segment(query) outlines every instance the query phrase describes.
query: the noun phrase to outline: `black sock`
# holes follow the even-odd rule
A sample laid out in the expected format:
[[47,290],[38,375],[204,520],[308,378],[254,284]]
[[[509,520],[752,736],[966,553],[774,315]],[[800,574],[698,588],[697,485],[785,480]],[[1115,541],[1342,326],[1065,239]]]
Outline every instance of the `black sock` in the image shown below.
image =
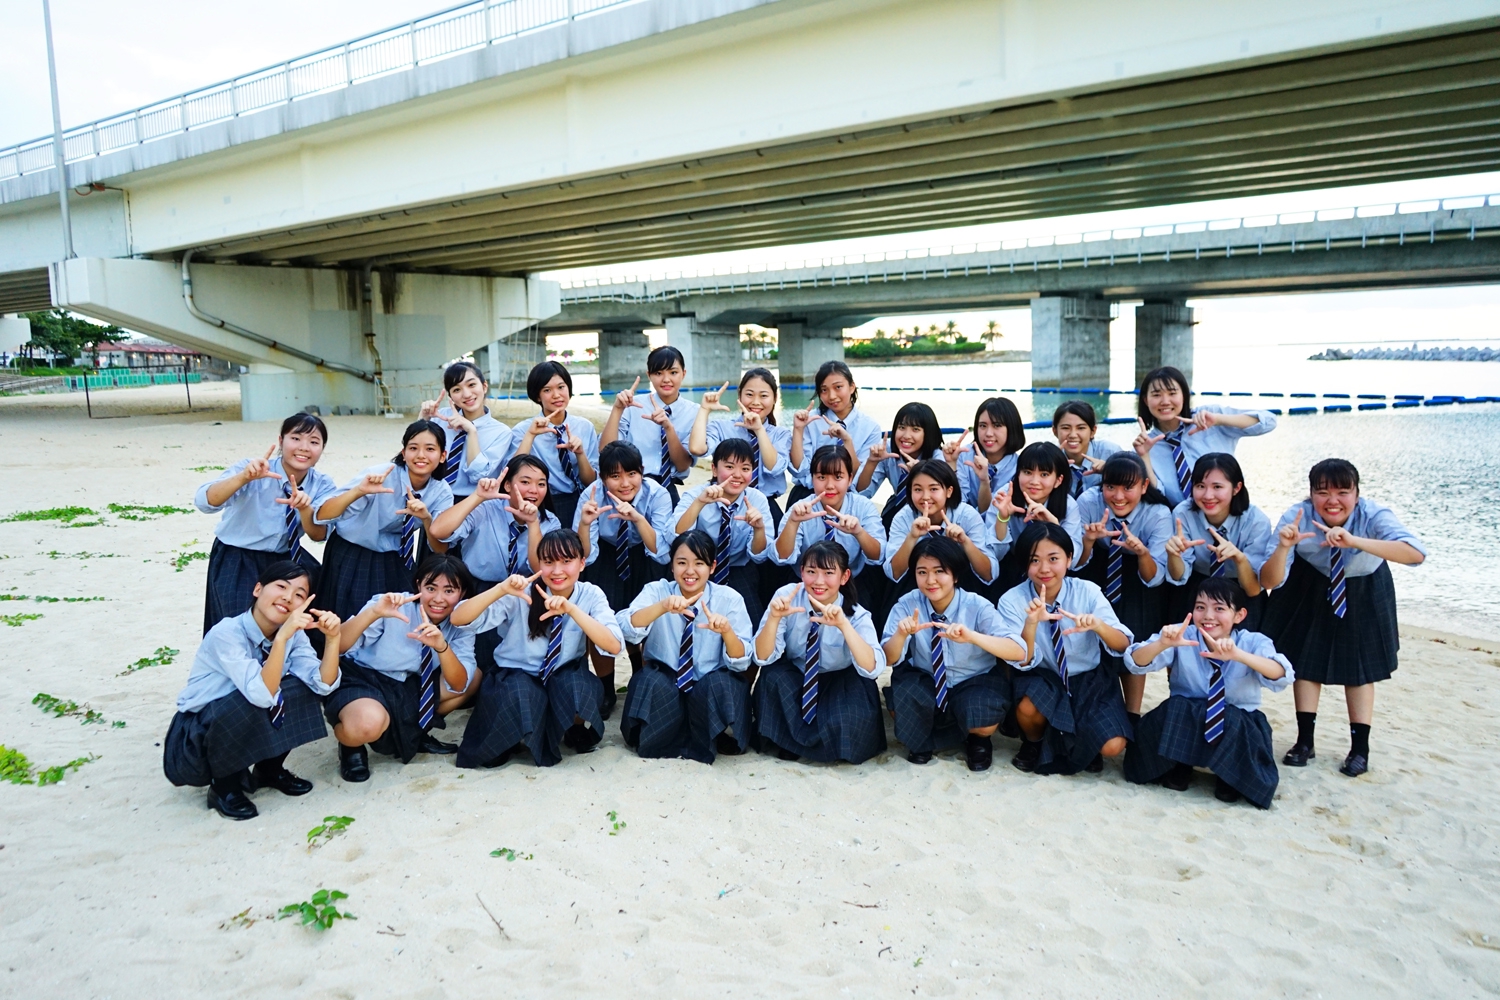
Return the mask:
[[244,789],[240,773],[233,774],[213,779],[210,786],[214,793],[220,796],[233,792],[239,792]]
[[1142,714],[1138,712],[1127,712],[1127,716],[1132,725],[1137,724],[1141,721]]
[[1314,734],[1317,712],[1305,712],[1297,711],[1296,716],[1298,734],[1297,743],[1310,748],[1314,746]]
[[289,753],[284,753],[276,757],[266,759],[259,762],[255,765],[255,771],[260,774],[271,776],[278,774],[284,769],[284,763]]
[[1370,725],[1351,723],[1350,727],[1351,743],[1351,753],[1369,757],[1369,743]]

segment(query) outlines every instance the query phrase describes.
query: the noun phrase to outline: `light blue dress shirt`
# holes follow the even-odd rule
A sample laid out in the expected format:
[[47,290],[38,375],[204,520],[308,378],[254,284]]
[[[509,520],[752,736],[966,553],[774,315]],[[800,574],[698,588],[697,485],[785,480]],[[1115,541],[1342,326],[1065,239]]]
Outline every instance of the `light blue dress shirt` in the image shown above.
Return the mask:
[[[1391,509],[1361,496],[1343,527],[1356,537],[1407,542],[1425,557],[1428,553],[1420,539],[1404,526]],[[1277,530],[1293,521],[1297,512],[1301,511],[1300,531],[1313,533],[1314,537],[1298,543],[1295,554],[1325,576],[1329,576],[1332,547],[1322,546],[1323,534],[1311,521],[1317,517],[1310,500],[1303,500],[1289,508],[1278,521]],[[1376,555],[1356,549],[1342,549],[1345,578],[1373,574],[1385,560]]]
[[[862,495],[873,499],[882,483],[890,481],[892,492],[899,488],[898,484],[904,484],[906,473],[906,459],[890,456],[878,462],[871,475],[870,486],[858,492]],[[940,461],[944,461],[941,450],[926,458]]]
[[[177,711],[196,712],[218,699],[236,691],[254,706],[270,709],[275,700],[261,676],[265,660],[270,654],[272,639],[265,636],[254,619],[252,610],[221,620],[204,637],[194,658],[187,682],[177,701]],[[326,696],[338,686],[339,678],[331,685],[323,684],[320,673],[321,661],[304,632],[299,631],[287,642],[282,677],[290,674],[303,682],[317,695]]]
[[[881,543],[881,558],[875,561],[867,558],[856,536],[836,529],[828,537],[826,524],[821,515],[798,524],[792,551],[786,559],[779,558],[773,538],[768,545],[772,561],[784,565],[798,565],[804,551],[813,544],[828,538],[840,544],[848,554],[851,571],[857,576],[872,561],[884,563],[888,555],[887,533],[881,518],[881,508],[872,501],[851,489],[842,501],[841,512],[850,514],[857,518],[866,532]],[[821,501],[815,501],[812,508],[816,513],[824,510]]]
[[[1149,587],[1160,586],[1165,579],[1167,562],[1166,541],[1176,531],[1171,509],[1164,505],[1148,503],[1143,500],[1121,520],[1106,503],[1100,487],[1096,486],[1084,492],[1077,500],[1080,521],[1084,524],[1099,522],[1107,512],[1112,522],[1123,520],[1133,534],[1145,544],[1156,565],[1156,573],[1149,578],[1138,575],[1142,583]],[[1092,558],[1102,558],[1097,552]],[[1108,556],[1102,556],[1107,563]]]
[[[1241,514],[1228,516],[1223,525],[1213,528],[1219,535],[1229,540],[1246,555],[1257,574],[1276,547],[1276,541],[1268,517],[1257,507],[1252,504]],[[1207,520],[1190,498],[1178,504],[1173,511],[1170,532],[1175,535],[1176,520],[1181,519],[1184,535],[1191,539],[1202,539],[1214,545]],[[1185,565],[1185,575],[1182,581],[1167,577],[1168,581],[1175,584],[1185,584],[1194,571],[1204,575],[1212,574],[1216,561],[1213,552],[1206,546],[1193,546],[1183,553],[1182,558]],[[1232,566],[1225,570],[1231,579],[1238,577]]]
[[[751,562],[764,562],[773,549],[776,527],[764,495],[758,489],[746,487],[736,502],[732,512],[723,503],[711,502],[703,506],[693,527],[701,529],[717,542],[723,518],[743,516],[745,504],[753,505],[762,515],[765,546],[759,553],[751,552],[749,548],[753,538],[753,529],[745,521],[731,520],[728,562],[732,566],[741,566]],[[670,516],[668,546],[677,537],[676,526],[695,500],[709,484],[704,484],[681,491],[678,504]]]
[[1131,644],[1124,653],[1126,668],[1133,674],[1142,675],[1165,669],[1169,669],[1169,688],[1172,695],[1206,700],[1214,663],[1219,664],[1225,687],[1225,699],[1229,704],[1246,711],[1256,711],[1261,704],[1262,690],[1282,691],[1295,680],[1292,663],[1278,652],[1270,639],[1259,633],[1246,630],[1232,630],[1232,637],[1237,647],[1251,654],[1276,660],[1286,672],[1280,679],[1272,680],[1237,661],[1211,661],[1205,656],[1197,627],[1190,624],[1184,631],[1184,638],[1200,642],[1196,647],[1169,647],[1144,666],[1137,665],[1133,656],[1136,650],[1159,640],[1160,633],[1153,634],[1148,640]]
[[668,408],[653,390],[646,394],[639,407],[628,407],[621,416],[618,429],[618,439],[633,444],[641,453],[644,471],[648,475],[666,475],[680,483],[685,479],[689,470],[677,470],[669,461],[666,468],[662,467],[662,450],[663,428],[649,418],[653,401],[657,409],[670,409],[670,420],[677,433],[682,449],[686,453],[691,431],[699,409],[699,404],[681,396]]
[[[529,606],[518,597],[507,596],[490,604],[468,628],[475,635],[495,628],[499,642],[494,654],[496,667],[520,670],[537,677],[541,674],[549,641],[551,618],[540,623],[547,629],[538,637],[530,637],[528,624]],[[606,627],[623,645],[623,637],[614,613],[600,587],[578,580],[569,599],[587,615]],[[559,665],[570,662],[584,655],[587,637],[576,621],[564,614]],[[531,596],[533,601],[541,601],[534,586]]]
[[[462,558],[471,573],[479,580],[499,582],[515,572],[528,575],[536,571],[529,560],[529,527],[519,535],[520,560],[513,571],[510,541],[510,526],[515,520],[507,504],[499,500],[488,500],[480,503],[464,520],[448,539],[449,544],[463,542]],[[551,511],[541,511],[541,535],[561,527],[559,519]]]
[[[558,436],[550,424],[548,431],[533,438],[530,453],[542,461],[547,467],[549,472],[548,480],[550,492],[567,494],[580,493],[583,484],[570,478],[563,468]],[[597,469],[600,448],[598,431],[590,420],[567,413],[564,422],[574,437],[583,443],[583,451],[592,467]],[[519,450],[520,445],[534,417],[518,422],[513,429],[515,449]],[[574,461],[574,473],[581,472]]]
[[[621,518],[612,518],[613,502],[609,500],[604,482],[600,479],[586,487],[575,514],[573,528],[577,532],[581,523],[583,504],[591,499],[602,508],[600,514],[589,526],[589,549],[585,565],[591,565],[597,560],[599,543],[602,538],[619,548],[623,531],[625,546],[643,545],[637,526]],[[665,487],[648,478],[643,478],[640,490],[631,505],[645,516],[657,536],[657,547],[647,553],[654,561],[664,565],[669,562],[670,529],[674,521],[670,494]]]
[[[286,497],[286,480],[257,479],[240,488],[218,507],[211,506],[207,499],[208,488],[213,484],[240,475],[251,459],[242,459],[228,468],[215,479],[200,486],[195,494],[194,505],[205,514],[223,513],[215,528],[215,537],[224,544],[258,551],[287,552],[286,514],[289,507],[274,501]],[[340,492],[332,478],[315,467],[308,470],[300,489],[311,497],[314,511],[325,501]],[[287,475],[279,454],[268,462],[271,472]]]
[[[855,471],[856,475],[867,459],[870,451],[881,439],[882,429],[879,423],[855,406],[841,422],[849,432],[856,451]],[[818,448],[830,444],[843,444],[838,438],[829,436],[826,432],[829,426],[820,415],[816,415],[804,430],[804,451],[802,464],[794,473],[795,481],[806,488],[811,488],[811,458]],[[830,410],[826,415],[831,419],[838,420]]]
[[[1134,640],[1133,632],[1120,621],[1100,588],[1092,582],[1075,577],[1066,577],[1060,590],[1057,605],[1075,615],[1091,614],[1125,635],[1128,641]],[[1063,640],[1069,677],[1097,669],[1104,647],[1097,633],[1087,631],[1064,636]],[[1025,626],[1028,605],[1038,595],[1033,584],[1027,580],[1008,591],[999,599],[998,608],[1002,626],[1008,634],[1020,636]],[[1066,630],[1076,626],[1073,620],[1065,618],[1050,622],[1044,621],[1037,624],[1032,660],[1015,666],[1023,671],[1043,667],[1056,673],[1057,667],[1053,649],[1053,629]]]
[[[945,511],[945,518],[957,523],[980,550],[990,557],[990,572],[986,575],[980,575],[981,582],[991,583],[998,572],[1000,557],[996,552],[998,543],[985,521],[973,507],[962,501],[957,507]],[[918,512],[908,503],[900,508],[893,518],[885,549],[884,568],[887,577],[896,580],[891,559],[905,542]],[[909,563],[908,574],[914,568]]]
[[[975,632],[995,637],[1011,638],[1024,648],[1019,631],[1008,629],[992,604],[958,587],[944,614],[949,624],[960,624]],[[986,673],[997,665],[997,658],[975,644],[954,642],[945,638],[943,642],[943,656],[947,681],[950,688],[967,679]],[[931,622],[934,609],[924,594],[914,589],[895,601],[886,622],[883,641],[896,635],[900,622],[916,610],[919,622]],[[911,666],[932,674],[931,636],[934,630],[924,630],[904,639],[902,655]]]
[[[765,429],[777,454],[777,461],[768,468],[762,463],[758,488],[768,497],[784,495],[788,488],[788,472],[792,439],[792,429],[767,423]],[[712,456],[719,443],[727,439],[741,439],[750,443],[758,461],[760,461],[760,439],[752,432],[736,424],[743,414],[708,420],[705,433],[707,449],[705,455]]]
[[[735,590],[709,582],[695,608],[701,611],[705,603],[711,612],[728,618],[735,636],[740,637],[745,647],[744,656],[736,658],[728,656],[721,636],[712,630],[697,627],[703,623],[701,617],[693,623],[693,655],[694,677],[700,678],[717,669],[745,672],[751,662],[753,649],[752,626],[742,597]],[[672,613],[662,615],[644,629],[634,627],[629,620],[635,613],[672,595],[681,595],[681,588],[673,580],[657,580],[646,584],[627,609],[618,612],[617,619],[623,638],[630,643],[643,643],[644,660],[658,660],[674,672],[678,664],[684,616]]]
[[[457,498],[470,496],[476,490],[479,479],[496,477],[514,452],[518,439],[509,427],[492,417],[487,410],[479,419],[473,421],[479,441],[480,453],[472,463],[467,458],[467,441],[461,454],[458,475],[451,488]],[[440,419],[439,424],[445,428],[450,449],[457,430]],[[451,417],[455,412],[446,406],[438,414]]]
[[[998,516],[992,506],[985,514],[985,522],[990,536],[994,538],[998,554],[1003,557],[1017,541],[1028,524],[1022,514],[1013,515],[1009,520],[1006,536],[1003,540],[998,538],[997,529]],[[1073,542],[1074,550],[1072,565],[1076,568],[1082,555],[1083,521],[1080,515],[1077,502],[1071,496],[1067,500],[1065,516],[1060,519],[1060,525]]]
[[[408,675],[420,673],[423,644],[407,635],[423,622],[419,602],[413,601],[401,607],[405,620],[378,616],[343,655],[360,666],[386,675],[398,681],[404,681]],[[453,624],[450,617],[437,624],[444,638],[464,668],[466,676],[464,690],[474,680],[476,667],[474,644],[476,631],[471,627],[460,627]],[[383,594],[376,594],[361,610],[361,614],[379,602]],[[444,678],[441,683],[444,691],[458,693]],[[434,664],[441,671],[437,650],[433,650]]]
[[[410,486],[410,478],[406,467],[397,464],[386,477],[383,484],[394,492],[369,494],[359,497],[334,521],[325,521],[315,516],[315,523],[334,524],[334,530],[347,541],[377,552],[394,552],[400,550],[401,529],[407,515],[402,513],[407,503],[406,491]],[[412,491],[423,501],[434,519],[453,505],[453,494],[447,483],[435,475],[420,491]],[[363,469],[349,481],[338,488],[337,493],[343,493],[353,488],[369,474],[382,472],[392,464],[387,462]]]
[[[1278,425],[1275,415],[1265,410],[1244,410],[1213,404],[1194,406],[1194,412],[1210,412],[1234,415],[1247,414],[1255,416],[1258,422],[1247,428],[1219,425],[1215,425],[1197,433],[1190,433],[1194,430],[1190,420],[1184,420],[1180,425],[1182,447],[1189,472],[1201,456],[1211,453],[1233,453],[1239,439],[1246,436],[1257,436],[1270,432]],[[1163,439],[1154,444],[1150,451],[1152,470],[1163,493],[1174,505],[1186,499],[1177,479],[1170,445]],[[1163,433],[1159,428],[1153,428],[1153,434]]]
[[[857,604],[852,611],[845,609],[846,616],[858,635],[871,645],[875,657],[872,669],[867,671],[855,664],[843,633],[835,627],[819,624],[819,673],[827,673],[853,667],[863,676],[872,679],[878,676],[887,665],[870,613]],[[805,667],[811,613],[815,613],[800,582],[779,587],[774,597],[788,597],[794,607],[803,607],[808,610],[787,616],[779,620],[772,654],[768,658],[753,657],[762,666],[773,663],[785,656],[801,672]],[[839,594],[834,601],[840,606],[844,606],[843,596]],[[770,616],[768,611],[762,622],[762,627]]]
[[[955,472],[959,481],[961,497],[964,502],[978,509],[979,477],[975,469],[966,463],[973,461],[975,445],[969,444],[960,450],[958,458],[959,464]],[[1017,461],[1017,453],[1013,453],[988,466],[986,475],[990,478],[992,499],[1005,485],[1014,481]]]

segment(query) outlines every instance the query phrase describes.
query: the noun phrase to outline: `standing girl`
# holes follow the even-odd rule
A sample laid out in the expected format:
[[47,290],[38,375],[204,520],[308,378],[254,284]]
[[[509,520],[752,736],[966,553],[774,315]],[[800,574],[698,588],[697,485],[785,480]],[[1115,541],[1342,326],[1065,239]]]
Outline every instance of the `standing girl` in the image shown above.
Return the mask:
[[491,416],[486,404],[489,386],[476,364],[462,360],[449,366],[443,376],[444,394],[452,408],[442,408],[443,397],[422,403],[420,414],[421,418],[439,421],[448,428],[448,441],[442,478],[449,486],[457,501],[472,495],[480,479],[495,477],[514,451],[515,441],[511,429]]
[[415,593],[406,590],[377,595],[341,627],[338,645],[342,652],[343,683],[325,702],[324,710],[339,743],[341,775],[345,781],[360,782],[370,779],[367,746],[408,763],[417,753],[452,754],[458,746],[441,742],[429,734],[434,726],[443,727],[443,716],[463,704],[472,694],[476,678],[473,631],[456,626],[450,614],[473,587],[466,569],[457,557],[437,553],[425,559],[412,576]]
[[750,444],[740,439],[725,439],[716,447],[713,458],[714,481],[685,491],[672,515],[670,532],[673,536],[697,528],[715,539],[715,566],[711,581],[741,594],[752,621],[757,620],[764,607],[761,598],[761,569],[769,554],[767,540],[771,514],[764,496],[749,485],[754,466],[754,450]]
[[1141,430],[1132,447],[1141,455],[1165,496],[1175,505],[1190,496],[1191,470],[1198,457],[1211,452],[1233,452],[1240,437],[1264,435],[1276,427],[1276,416],[1265,410],[1238,410],[1218,405],[1201,405],[1195,409],[1191,404],[1191,393],[1186,376],[1175,367],[1163,367],[1148,373],[1142,381],[1138,396],[1138,414]]
[[972,507],[960,499],[958,482],[951,468],[941,460],[921,461],[912,469],[905,503],[891,523],[884,571],[891,584],[888,590],[888,603],[915,587],[911,567],[911,555],[917,543],[930,536],[943,536],[957,543],[965,555],[965,568],[959,578],[960,585],[977,593],[994,582],[999,565],[990,540],[994,537],[986,528],[983,517]]
[[892,520],[908,500],[908,477],[919,462],[943,458],[943,439],[937,419],[930,406],[924,403],[907,403],[896,413],[891,432],[873,446],[859,474],[856,487],[861,495],[873,499],[882,482],[890,481],[893,493],[882,508],[882,521],[889,532]]
[[567,413],[573,390],[571,375],[561,363],[549,361],[535,365],[527,377],[527,396],[541,407],[541,414],[529,422],[524,421],[514,427],[517,453],[534,455],[546,465],[549,473],[549,495],[553,511],[564,525],[573,523],[576,506],[583,487],[595,481],[599,449],[599,435],[590,421]]
[[1426,549],[1390,509],[1359,495],[1359,471],[1344,459],[1326,459],[1311,467],[1309,478],[1310,496],[1284,512],[1277,527],[1277,546],[1261,569],[1261,582],[1272,594],[1263,617],[1263,630],[1294,665],[1298,739],[1282,762],[1301,767],[1314,757],[1314,729],[1321,688],[1325,683],[1344,686],[1351,731],[1351,748],[1339,770],[1352,778],[1368,771],[1369,739],[1376,683],[1387,679],[1396,668],[1399,642],[1394,588],[1388,562],[1419,566],[1426,558]]
[[[291,749],[326,737],[318,700],[340,684],[337,642],[340,620],[328,611],[310,611],[309,572],[297,562],[282,559],[265,567],[253,588],[251,609],[216,623],[201,643],[162,746],[164,772],[173,785],[209,786],[207,805],[228,819],[247,820],[259,814],[247,795],[259,787],[270,787],[292,796],[306,794],[314,786],[285,769],[284,762]],[[303,632],[316,627],[327,639],[321,661]]]
[[452,506],[452,491],[437,474],[443,468],[446,440],[445,430],[433,421],[420,419],[409,424],[403,435],[402,450],[387,464],[368,467],[317,508],[316,522],[335,525],[325,549],[320,606],[333,611],[345,622],[361,611],[374,594],[404,591],[411,581],[411,574],[427,552],[446,553],[447,543],[432,536],[433,519]]
[[695,458],[711,453],[725,438],[743,438],[756,449],[756,466],[749,485],[765,495],[773,516],[773,527],[779,526],[783,513],[780,500],[787,492],[792,439],[792,430],[777,425],[775,415],[778,402],[778,385],[775,375],[766,368],[753,368],[744,372],[739,384],[738,399],[741,412],[738,420],[709,420],[709,414],[715,411],[729,411],[719,402],[723,391],[705,393],[690,434],[689,452]]
[[848,450],[856,470],[863,466],[881,433],[879,423],[856,408],[858,393],[851,371],[845,362],[835,360],[822,363],[815,376],[816,403],[794,414],[790,462],[797,482],[788,500],[791,505],[812,493],[810,459],[823,445],[836,444]]
[[1022,660],[1027,653],[1015,633],[1006,630],[993,605],[957,585],[968,563],[964,551],[951,539],[936,536],[922,539],[912,551],[916,589],[895,602],[883,631],[885,659],[894,665],[885,699],[894,716],[896,737],[908,747],[910,763],[927,764],[935,751],[964,742],[967,765],[971,771],[986,771],[992,762],[992,736],[1004,717],[1010,702],[1010,684],[996,660]]
[[679,490],[692,463],[687,443],[700,411],[699,404],[680,397],[680,388],[686,378],[685,359],[676,347],[664,346],[652,350],[647,357],[647,372],[653,390],[646,395],[649,409],[636,400],[634,390],[639,384],[639,377],[630,389],[617,393],[600,439],[601,447],[619,440],[632,444],[641,453],[647,476],[667,490],[675,507]]
[[1099,669],[1104,651],[1122,654],[1133,639],[1096,584],[1067,574],[1073,556],[1072,539],[1059,525],[1044,521],[1027,526],[1015,545],[1027,565],[1028,580],[1007,592],[998,603],[1001,626],[1007,634],[1019,633],[1028,652],[1014,678],[1017,723],[1023,734],[1022,747],[1011,763],[1022,771],[1046,774],[1102,771],[1104,758],[1121,755],[1133,733],[1119,688],[1108,671]]
[[304,534],[316,541],[324,541],[327,529],[314,521],[313,512],[338,489],[330,477],[314,468],[327,442],[327,428],[318,416],[302,413],[289,416],[282,424],[277,444],[268,449],[264,457],[239,460],[216,479],[200,487],[195,495],[195,507],[207,514],[224,512],[216,527],[208,568],[204,616],[204,635],[222,619],[239,615],[250,607],[260,575],[273,563],[290,559],[304,566],[311,576],[321,569],[315,556],[300,544]]
[[601,693],[599,679],[589,668],[585,652],[588,646],[611,658],[623,650],[622,638],[609,604],[600,588],[579,579],[585,563],[581,539],[572,529],[557,529],[545,535],[538,548],[539,571],[531,577],[514,576],[464,602],[455,614],[455,622],[503,637],[495,653],[495,669],[485,672],[474,711],[458,751],[458,767],[494,767],[504,763],[520,750],[527,749],[538,767],[559,763],[563,744],[580,753],[590,753],[602,739]]
[[1122,450],[1119,445],[1097,438],[1097,415],[1091,404],[1081,401],[1068,401],[1057,407],[1052,418],[1052,429],[1059,445],[1068,459],[1073,473],[1072,494],[1076,499],[1087,489],[1098,485],[1104,460]]
[[622,715],[622,731],[626,743],[645,758],[680,757],[712,764],[716,754],[741,755],[748,745],[751,727],[746,673],[752,654],[741,637],[752,633],[743,598],[732,589],[710,582],[715,566],[715,541],[703,530],[693,529],[675,537],[670,548],[673,579],[650,582],[617,617],[624,639],[644,645],[644,667],[630,678]]
[[1208,578],[1233,579],[1241,589],[1240,606],[1246,610],[1244,628],[1258,630],[1264,603],[1259,573],[1276,545],[1269,518],[1252,503],[1237,459],[1226,453],[1210,453],[1199,458],[1193,467],[1191,496],[1173,509],[1175,532],[1166,543],[1168,591],[1162,621],[1176,622],[1192,611],[1197,587]]
[[998,583],[1002,592],[1009,590],[1026,577],[1028,572],[1027,557],[1015,553],[1015,545],[1024,529],[1033,523],[1044,522],[1060,526],[1073,542],[1073,551],[1082,554],[1083,527],[1077,504],[1070,495],[1072,473],[1066,457],[1057,445],[1047,442],[1036,442],[1024,448],[1018,457],[1015,479],[996,495],[985,515],[997,542],[996,551],[1002,560]]
[[781,588],[773,597],[755,640],[755,661],[762,667],[754,695],[760,749],[788,761],[803,757],[826,763],[843,760],[856,765],[887,749],[876,678],[887,666],[869,612],[858,604],[846,551],[834,542],[815,542],[802,555],[799,566],[802,582]]
[[965,446],[962,439],[944,447],[945,457],[954,468],[959,480],[963,501],[980,511],[987,511],[994,496],[998,494],[1003,486],[1014,480],[1016,456],[1025,446],[1025,434],[1022,419],[1014,403],[1005,397],[997,396],[983,400],[976,411],[972,432],[975,441]]

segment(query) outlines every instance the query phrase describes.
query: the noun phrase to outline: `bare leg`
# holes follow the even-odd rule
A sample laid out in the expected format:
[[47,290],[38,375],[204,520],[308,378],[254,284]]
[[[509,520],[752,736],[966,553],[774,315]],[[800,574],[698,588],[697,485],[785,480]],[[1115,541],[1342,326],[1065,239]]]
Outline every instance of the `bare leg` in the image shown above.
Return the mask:
[[1124,753],[1127,743],[1126,738],[1117,736],[1106,742],[1100,751],[1102,756],[1112,758]]
[[1126,673],[1121,676],[1121,687],[1126,710],[1130,715],[1140,715],[1147,676]]
[[1016,707],[1016,720],[1026,739],[1033,742],[1038,741],[1044,735],[1047,723],[1046,717],[1039,712],[1028,697],[1023,697]]
[[974,728],[968,731],[972,734],[983,737],[990,737],[998,730],[998,724],[991,726]]
[[476,668],[472,679],[462,692],[450,693],[440,685],[437,714],[446,715],[470,702],[474,698],[479,688],[484,672],[480,669]]
[[1294,681],[1294,698],[1295,710],[1299,712],[1317,712],[1322,685],[1316,682],[1306,681],[1298,679]]
[[[1370,684],[1348,687],[1344,688],[1349,719],[1352,724],[1359,724],[1370,725],[1372,720],[1375,689],[1375,684]],[[1298,684],[1303,682],[1294,682]]]
[[339,721],[334,728],[335,737],[341,745],[351,747],[360,747],[380,738],[389,726],[390,720],[388,713],[378,700],[370,698],[360,698],[351,702],[340,711]]

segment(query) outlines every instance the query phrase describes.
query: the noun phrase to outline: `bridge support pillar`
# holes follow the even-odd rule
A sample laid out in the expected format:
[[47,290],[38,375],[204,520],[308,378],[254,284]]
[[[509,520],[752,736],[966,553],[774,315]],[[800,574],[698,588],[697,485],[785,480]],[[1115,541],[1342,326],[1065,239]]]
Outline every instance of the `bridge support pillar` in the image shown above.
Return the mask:
[[777,365],[782,382],[791,384],[811,382],[817,370],[825,361],[844,360],[843,328],[811,327],[804,321],[786,321],[778,325],[778,358]]
[[600,331],[598,345],[598,362],[601,389],[605,391],[627,389],[638,376],[644,379],[646,372],[646,363],[650,348],[644,329],[605,329]]
[[1061,296],[1033,299],[1031,307],[1032,345],[1032,384],[1039,387],[1108,388],[1109,379],[1111,303],[1102,299]]
[[668,344],[683,352],[687,373],[686,385],[696,387],[717,386],[724,382],[737,385],[741,372],[740,334],[738,326],[712,326],[699,322],[694,316],[675,316],[665,318]]
[[493,393],[500,395],[520,395],[525,393],[526,381],[532,367],[547,359],[545,334],[536,326],[516,332],[507,338],[495,341],[474,350],[475,362],[485,374]]
[[1182,300],[1148,301],[1136,308],[1135,335],[1135,381],[1138,386],[1147,373],[1160,367],[1171,366],[1178,368],[1191,380],[1193,376],[1194,342],[1194,311]]

